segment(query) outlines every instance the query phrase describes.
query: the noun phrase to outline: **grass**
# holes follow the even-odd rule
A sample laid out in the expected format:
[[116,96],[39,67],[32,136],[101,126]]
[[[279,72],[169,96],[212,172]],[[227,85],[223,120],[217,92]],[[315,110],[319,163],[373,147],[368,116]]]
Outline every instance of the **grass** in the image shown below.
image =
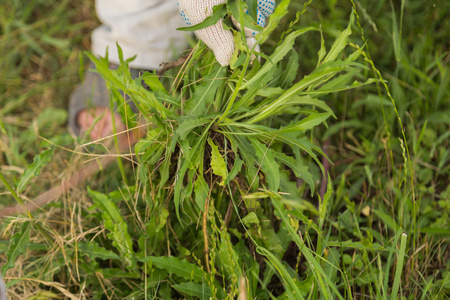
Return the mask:
[[[333,162],[328,183],[321,178],[321,160],[317,162],[303,150],[300,160],[277,134],[271,136],[259,126],[278,128],[304,120],[288,114],[278,115],[258,104],[262,96],[254,102],[245,102],[245,88],[235,95],[233,91],[250,84],[240,81],[241,64],[232,75],[214,67],[210,54],[189,63],[181,80],[185,103],[206,87],[216,88],[224,100],[214,102],[212,109],[228,116],[209,123],[202,114],[184,123],[177,114],[197,113],[188,103],[182,111],[159,108],[168,115],[174,128],[193,128],[195,133],[205,137],[200,144],[209,156],[201,161],[199,170],[186,165],[186,179],[197,182],[192,187],[155,167],[150,152],[139,156],[137,165],[124,162],[125,170],[113,167],[101,172],[83,186],[31,216],[18,216],[0,221],[0,264],[10,266],[4,276],[12,299],[84,298],[91,299],[205,298],[244,297],[248,299],[307,298],[446,299],[450,292],[449,238],[450,186],[449,116],[450,112],[448,25],[449,4],[442,2],[426,4],[421,1],[330,1],[291,2],[288,14],[261,48],[268,55],[283,48],[284,32],[289,27],[292,33],[309,26],[322,27],[324,46],[329,52],[339,34],[347,28],[352,7],[357,11],[346,49],[336,58],[339,62],[355,52],[365,68],[346,77],[340,72],[334,87],[372,78],[380,79],[376,83],[318,96],[327,106],[301,106],[297,116],[317,116],[330,110],[337,117],[315,122],[305,133],[306,140],[320,147]],[[37,2],[16,1],[0,7],[1,34],[0,83],[0,169],[7,185],[0,186],[0,207],[17,202],[7,186],[16,186],[36,155],[56,143],[53,158],[38,174],[34,172],[18,196],[25,200],[40,194],[92,157],[77,154],[81,140],[75,140],[65,131],[66,100],[82,75],[87,57],[80,54],[89,47],[89,32],[98,24],[89,1]],[[285,71],[264,74],[275,78],[265,83],[268,103],[274,107],[283,101],[274,88],[288,90],[290,77],[294,85],[318,68],[317,55],[322,43],[321,34],[317,32],[298,35],[289,55],[277,65]],[[184,178],[183,170],[189,148],[180,140],[180,146],[172,148],[168,141],[176,134],[196,142],[189,131],[175,131],[160,124],[162,131],[137,145],[138,152],[144,152],[150,144],[159,155],[173,156],[164,166]],[[241,186],[207,187],[229,176],[240,156],[243,161]],[[290,158],[307,167],[311,177],[301,173],[304,182],[298,188],[290,183]],[[171,83],[178,70],[172,70],[162,80],[165,86]],[[231,132],[255,136],[246,143]],[[225,75],[230,78],[227,84],[212,85]],[[260,169],[254,172],[248,162],[253,158]],[[257,153],[244,154],[249,143]],[[175,105],[180,98],[179,93],[171,93]],[[148,97],[137,88],[134,97]],[[199,129],[211,123],[212,132]],[[246,185],[258,185],[260,189],[242,188]],[[159,180],[168,175],[167,187]],[[159,139],[160,146],[151,144],[151,139]],[[187,85],[187,80],[207,79]],[[270,178],[275,178],[279,176],[280,188]],[[285,162],[282,169],[272,161]],[[201,46],[193,55],[203,53]],[[222,153],[240,153],[234,157]]]

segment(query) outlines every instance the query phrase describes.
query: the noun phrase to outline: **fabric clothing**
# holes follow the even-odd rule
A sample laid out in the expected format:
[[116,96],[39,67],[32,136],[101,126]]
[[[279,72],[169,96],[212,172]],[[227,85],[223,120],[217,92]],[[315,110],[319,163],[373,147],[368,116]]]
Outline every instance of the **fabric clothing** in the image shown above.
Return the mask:
[[180,52],[188,47],[185,32],[177,31],[176,28],[185,26],[183,21],[179,14],[176,0],[96,0],[96,6],[97,16],[103,24],[92,32],[92,51],[95,55],[104,56],[108,48],[109,60],[114,63],[120,63],[116,45],[116,41],[122,49],[125,59],[138,55],[134,61],[130,63],[130,67],[144,69],[159,70],[161,62],[168,62],[179,56]]
[[[222,19],[218,19],[220,20],[215,24],[194,32],[195,34],[213,51],[218,62],[223,66],[228,66],[234,52],[234,38],[230,30],[224,29]],[[178,3],[181,15],[185,22],[189,26],[196,25],[204,21],[209,16],[212,14],[214,6],[225,3],[227,0],[179,0]]]
[[[133,79],[148,70],[158,70],[163,62],[169,62],[180,56],[180,52],[186,49],[188,45],[185,32],[176,31],[176,28],[185,26],[183,21],[180,17],[176,0],[95,0],[97,15],[103,24],[92,32],[92,51],[94,55],[105,57],[107,50],[109,61],[113,64],[120,64],[116,42],[121,47],[124,59],[136,56],[129,64]],[[90,107],[110,107],[109,94],[104,80],[98,73],[86,72],[84,80],[74,91],[69,100],[69,107],[68,126],[75,135],[79,135],[81,130],[80,126],[77,121],[78,114],[83,110]],[[132,109],[136,109],[133,102],[129,102]],[[89,68],[95,68],[92,64]]]
[[6,295],[6,287],[4,282],[0,274],[0,300],[7,300]]
[[[110,107],[109,93],[104,79],[98,73],[87,71],[83,82],[77,87],[71,95],[69,102],[68,113],[69,111],[68,120],[68,125],[76,136],[80,135],[81,131],[80,125],[78,124],[77,119],[78,114],[83,110],[96,107]],[[131,68],[130,72],[133,79],[140,77],[146,70],[137,69]],[[138,112],[136,105],[131,101],[127,95],[124,95],[126,101],[132,110],[136,113]],[[119,65],[110,64],[110,69],[116,69]],[[96,68],[92,62],[90,65],[90,69]]]

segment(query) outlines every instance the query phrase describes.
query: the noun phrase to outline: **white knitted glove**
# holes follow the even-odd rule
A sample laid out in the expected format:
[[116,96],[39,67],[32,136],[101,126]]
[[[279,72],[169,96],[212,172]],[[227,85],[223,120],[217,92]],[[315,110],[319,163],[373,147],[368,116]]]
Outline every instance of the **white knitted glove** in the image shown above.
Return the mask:
[[[223,19],[221,19],[215,24],[194,32],[214,53],[217,60],[223,67],[229,64],[235,48],[234,40],[231,31],[223,29]],[[203,22],[206,18],[212,14],[212,8],[217,5],[225,3],[227,0],[178,0],[178,5],[181,15],[189,27]],[[258,0],[257,13],[258,18],[257,23],[259,26],[264,27],[266,18],[274,12],[275,0]],[[249,48],[252,48],[256,42],[254,36],[258,33],[245,27],[245,32]],[[234,23],[239,26],[237,22]]]
[[[217,23],[203,29],[195,31],[195,34],[213,51],[218,62],[223,66],[228,65],[234,51],[234,39],[231,31],[225,30],[223,28],[223,19],[220,19]],[[212,8],[217,5],[225,3],[227,0],[178,0],[178,5],[181,15],[189,27],[203,22],[206,18],[212,14]]]

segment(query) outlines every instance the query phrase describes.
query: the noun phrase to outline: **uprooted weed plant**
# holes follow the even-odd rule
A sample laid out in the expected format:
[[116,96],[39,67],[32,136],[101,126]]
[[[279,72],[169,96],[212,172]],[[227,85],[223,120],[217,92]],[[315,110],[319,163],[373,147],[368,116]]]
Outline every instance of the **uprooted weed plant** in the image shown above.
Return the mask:
[[[203,299],[304,299],[356,299],[364,297],[382,299],[432,294],[442,298],[448,290],[448,272],[443,276],[423,278],[406,286],[405,280],[415,261],[410,259],[416,246],[419,208],[406,132],[386,82],[368,52],[356,5],[349,14],[346,27],[329,42],[320,27],[298,25],[311,0],[298,8],[298,3],[280,1],[267,26],[257,38],[259,43],[270,42],[273,50],[264,54],[249,49],[241,32],[233,29],[237,48],[229,67],[222,67],[202,42],[197,43],[181,64],[160,76],[149,71],[134,79],[119,49],[121,63],[118,69],[110,71],[108,59],[89,56],[110,88],[111,100],[130,128],[147,124],[145,133],[135,146],[133,163],[117,160],[122,180],[115,189],[107,192],[92,184],[87,191],[93,202],[92,207],[72,206],[70,232],[54,234],[57,227],[38,218],[20,219],[10,223],[16,233],[9,242],[2,274],[11,269],[25,250],[41,253],[30,259],[29,276],[48,282],[59,281],[66,285],[51,284],[51,290],[38,292],[42,296],[70,295],[77,294],[88,299],[198,298]],[[388,182],[372,182],[375,176],[369,166],[375,159],[367,154],[362,169],[367,178],[354,178],[348,169],[333,180],[327,172],[331,163],[319,133],[330,139],[342,127],[327,100],[362,90],[378,93],[383,108],[391,110],[376,125],[385,127],[381,152],[393,178]],[[392,218],[387,207],[373,205],[373,210],[354,201],[360,191],[366,189],[366,179],[372,186],[389,184],[395,203],[390,204],[402,211],[398,218]],[[251,26],[243,1],[231,1],[215,10],[215,16],[195,28],[207,25],[213,18],[227,15],[224,23],[231,27],[231,14],[244,25]],[[15,186],[19,194],[37,172],[54,154],[52,148],[40,154]],[[305,36],[314,37],[319,43],[314,56],[299,58],[296,40]],[[311,71],[306,75],[299,74],[302,59],[309,59]],[[365,143],[357,153],[381,146],[363,139]],[[365,217],[379,219],[386,223],[379,229],[380,223],[362,222]],[[140,112],[134,113],[125,102],[133,101]],[[348,164],[359,171],[360,165],[355,159]],[[298,12],[294,14],[287,9],[293,5]],[[354,119],[350,126],[363,126]],[[349,179],[354,184],[346,190]],[[36,234],[44,238],[36,242]],[[288,13],[292,22],[285,22]]]

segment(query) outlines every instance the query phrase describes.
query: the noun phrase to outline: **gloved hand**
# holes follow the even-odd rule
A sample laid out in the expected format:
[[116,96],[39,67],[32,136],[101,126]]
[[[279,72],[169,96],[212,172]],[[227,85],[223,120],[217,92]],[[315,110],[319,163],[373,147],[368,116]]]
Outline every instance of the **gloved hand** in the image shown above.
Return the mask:
[[[268,17],[273,13],[275,6],[275,0],[258,0],[257,11],[257,25],[264,28],[265,26],[267,16]],[[259,33],[249,28],[245,27],[244,30],[246,37],[247,46],[252,49],[256,43],[255,35]],[[239,30],[241,28],[239,22],[235,18],[231,18],[234,24]],[[259,45],[256,45],[255,49],[256,53],[260,51]]]
[[[221,19],[215,24],[195,32],[196,35],[213,51],[218,62],[223,66],[229,65],[233,53],[235,48],[234,40],[231,31],[223,29],[223,20]],[[227,0],[178,0],[178,5],[181,15],[189,27],[203,22],[206,18],[212,14],[212,8],[217,5],[225,3]],[[259,26],[264,27],[266,18],[272,14],[275,6],[275,0],[258,0],[257,13],[258,18],[257,22]],[[245,31],[248,47],[252,48],[256,42],[255,36],[256,32],[245,27]]]

